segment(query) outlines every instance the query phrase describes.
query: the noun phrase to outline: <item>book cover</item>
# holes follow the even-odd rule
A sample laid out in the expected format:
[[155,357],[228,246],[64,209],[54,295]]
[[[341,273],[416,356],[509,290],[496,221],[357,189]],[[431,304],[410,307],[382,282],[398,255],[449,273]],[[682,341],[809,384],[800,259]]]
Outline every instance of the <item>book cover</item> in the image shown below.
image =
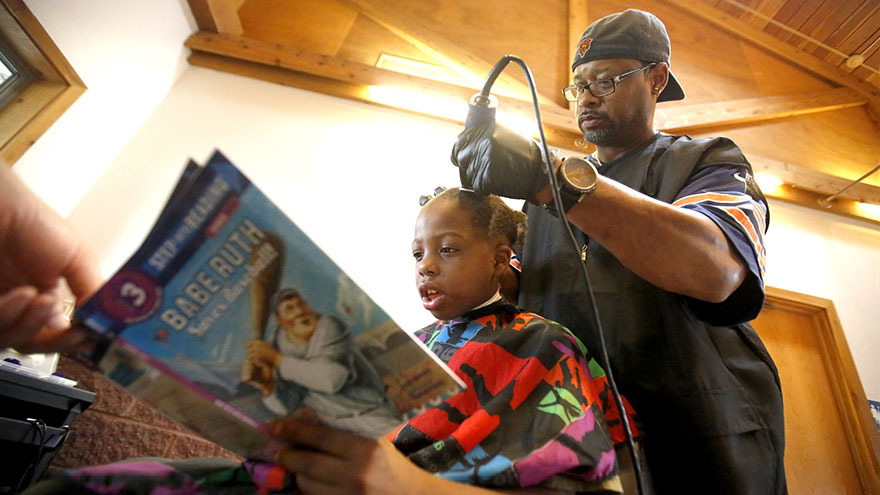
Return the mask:
[[217,151],[205,166],[188,163],[162,212],[139,249],[90,300],[75,311],[74,319],[93,333],[92,346],[79,356],[124,389],[197,432],[240,455],[252,455],[272,445],[263,425],[268,420],[285,416],[302,407],[312,408],[324,423],[368,437],[379,438],[428,405],[460,390],[463,384],[427,348],[402,329],[313,242],[222,154]]

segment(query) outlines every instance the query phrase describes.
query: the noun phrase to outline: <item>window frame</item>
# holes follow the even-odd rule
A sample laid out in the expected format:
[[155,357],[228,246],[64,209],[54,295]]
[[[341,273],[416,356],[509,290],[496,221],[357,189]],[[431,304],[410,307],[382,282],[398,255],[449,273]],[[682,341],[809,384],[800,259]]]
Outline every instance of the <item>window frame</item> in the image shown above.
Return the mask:
[[20,78],[14,93],[0,109],[0,162],[6,164],[1,166],[12,166],[24,153],[76,100],[87,88],[43,27],[21,0],[0,0],[0,30],[6,55],[13,64],[22,67],[26,77]]

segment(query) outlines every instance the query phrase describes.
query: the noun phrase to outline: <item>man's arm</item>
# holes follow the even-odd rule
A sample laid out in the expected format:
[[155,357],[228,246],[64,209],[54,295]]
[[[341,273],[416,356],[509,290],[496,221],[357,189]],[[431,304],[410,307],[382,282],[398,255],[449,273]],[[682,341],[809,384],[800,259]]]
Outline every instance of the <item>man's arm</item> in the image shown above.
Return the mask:
[[[569,221],[607,248],[625,266],[637,275],[663,289],[706,302],[720,302],[726,300],[746,279],[749,271],[748,264],[714,221],[700,212],[667,204],[644,195],[610,179],[600,177],[596,189],[566,213]],[[537,204],[544,204],[551,201],[550,187],[544,172],[543,158],[533,150],[538,146],[534,142],[492,124],[465,129],[458,137],[452,151],[451,162],[460,168],[460,173],[478,192],[499,194],[507,197],[525,199]]]
[[[604,177],[600,177],[596,189],[566,213],[569,221],[605,247],[625,266],[639,276],[662,289],[709,302],[723,302],[742,283],[748,272],[747,264],[731,244],[720,228],[705,215],[658,201]],[[549,184],[538,193],[535,201],[542,204],[552,201]]]

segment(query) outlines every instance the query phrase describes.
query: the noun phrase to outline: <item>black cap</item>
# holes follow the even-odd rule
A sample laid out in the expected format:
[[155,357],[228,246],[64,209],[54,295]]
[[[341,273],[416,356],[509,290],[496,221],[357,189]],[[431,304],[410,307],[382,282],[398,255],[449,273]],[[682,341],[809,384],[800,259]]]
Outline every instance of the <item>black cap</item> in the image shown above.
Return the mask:
[[[657,17],[650,13],[634,9],[629,9],[622,12],[609,15],[594,22],[583,33],[578,43],[572,66],[572,71],[580,64],[599,59],[620,58],[633,59],[648,62],[664,62],[669,65],[671,52],[670,41],[664,25]],[[684,91],[670,70],[667,85],[658,97],[658,101],[680,100],[684,98]]]

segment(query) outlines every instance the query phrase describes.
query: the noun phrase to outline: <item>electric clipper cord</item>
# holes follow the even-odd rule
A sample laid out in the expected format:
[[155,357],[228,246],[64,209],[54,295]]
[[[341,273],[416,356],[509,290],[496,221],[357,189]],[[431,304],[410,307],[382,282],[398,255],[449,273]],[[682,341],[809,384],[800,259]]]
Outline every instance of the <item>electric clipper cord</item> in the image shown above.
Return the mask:
[[[559,219],[564,225],[574,250],[573,255],[579,259],[598,334],[600,346],[599,353],[615,403],[619,410],[635,474],[639,494],[645,494],[644,490],[641,466],[626,412],[615,381],[609,360],[602,326],[586,263],[582,256],[579,244],[566,217],[556,177],[552,167],[553,161],[550,154],[543,128],[535,83],[530,70],[523,60],[516,56],[508,54],[501,58],[491,70],[480,93],[475,94],[469,101],[469,109],[465,124],[466,129],[475,126],[494,122],[498,103],[496,98],[490,94],[490,90],[498,76],[511,61],[516,62],[524,71],[529,87],[542,150],[556,210],[559,214]],[[465,184],[466,178],[462,173],[462,189],[471,190],[471,183]]]

